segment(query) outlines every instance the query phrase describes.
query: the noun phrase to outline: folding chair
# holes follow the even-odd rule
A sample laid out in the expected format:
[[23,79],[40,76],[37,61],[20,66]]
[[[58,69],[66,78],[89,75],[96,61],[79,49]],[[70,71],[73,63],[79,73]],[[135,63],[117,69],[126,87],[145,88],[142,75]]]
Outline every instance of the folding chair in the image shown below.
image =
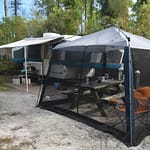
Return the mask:
[[[146,123],[150,122],[147,120],[149,119],[148,115],[150,111],[150,87],[145,87],[141,88],[135,89],[134,93],[135,105],[136,109],[135,107],[135,121],[138,123],[135,125],[142,124],[145,128],[145,121]],[[116,107],[115,108],[118,116],[120,120],[120,122],[118,123],[121,123],[124,119],[125,121],[125,115],[126,109],[125,104],[122,105],[116,104]]]

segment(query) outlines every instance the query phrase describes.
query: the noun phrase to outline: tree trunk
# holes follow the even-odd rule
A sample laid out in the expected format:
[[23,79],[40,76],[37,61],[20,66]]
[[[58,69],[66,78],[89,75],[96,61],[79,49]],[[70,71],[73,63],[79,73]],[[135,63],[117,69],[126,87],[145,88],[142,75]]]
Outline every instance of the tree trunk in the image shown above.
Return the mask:
[[4,0],[4,7],[5,13],[5,17],[8,17],[8,0]]
[[86,27],[87,15],[87,0],[83,1],[85,2],[84,5],[84,22],[85,20],[84,24],[85,28],[84,32],[86,33]]
[[60,6],[60,2],[61,1],[57,0],[57,5],[58,9]]
[[17,0],[14,0],[14,13],[16,17],[17,15]]

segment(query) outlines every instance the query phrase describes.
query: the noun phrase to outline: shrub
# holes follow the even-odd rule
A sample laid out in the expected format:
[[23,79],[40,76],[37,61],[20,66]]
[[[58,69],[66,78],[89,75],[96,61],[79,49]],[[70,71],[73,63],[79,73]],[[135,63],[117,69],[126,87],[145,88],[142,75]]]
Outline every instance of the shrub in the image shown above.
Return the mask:
[[11,75],[15,73],[16,71],[17,64],[13,62],[12,61],[11,56],[9,55],[7,55],[0,58],[0,74]]

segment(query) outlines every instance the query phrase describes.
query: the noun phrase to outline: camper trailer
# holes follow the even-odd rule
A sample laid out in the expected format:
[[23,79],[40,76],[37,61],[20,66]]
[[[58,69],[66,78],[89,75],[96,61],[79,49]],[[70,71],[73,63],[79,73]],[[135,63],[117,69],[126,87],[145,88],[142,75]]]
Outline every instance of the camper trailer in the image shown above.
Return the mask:
[[[28,46],[26,57],[27,57],[27,65],[28,67],[31,66],[35,68],[34,71],[35,74],[40,76],[45,75],[46,75],[49,63],[49,60],[51,56],[50,50],[49,52],[48,48],[48,44],[43,44],[45,45],[36,45]],[[23,63],[23,66],[25,66],[24,49],[23,47],[18,47],[20,48],[13,48],[12,51],[12,59],[13,61]]]
[[[52,64],[50,73],[50,77],[52,77],[60,79],[68,79],[77,78],[80,76],[79,73],[82,67],[83,72],[84,72],[82,76],[84,77],[91,69],[91,68],[95,68],[97,73],[100,74],[102,74],[102,70],[104,58],[104,54],[100,52],[85,52],[87,53],[83,54],[83,52],[78,52],[80,51],[74,52],[57,51],[53,51],[52,60]],[[115,75],[112,77],[118,78],[118,73],[119,68],[122,68],[124,50],[119,49],[114,52],[107,52],[106,55],[106,68],[108,71],[109,73],[113,68],[113,70],[116,69],[117,71],[116,75]],[[82,55],[86,55],[84,56]],[[82,58],[84,57],[84,59]]]

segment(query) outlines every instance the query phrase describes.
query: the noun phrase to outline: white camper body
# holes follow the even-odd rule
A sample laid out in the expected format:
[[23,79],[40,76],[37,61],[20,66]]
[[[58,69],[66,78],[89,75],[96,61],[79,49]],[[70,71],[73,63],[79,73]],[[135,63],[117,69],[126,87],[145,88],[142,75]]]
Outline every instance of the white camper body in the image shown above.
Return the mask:
[[52,77],[60,79],[68,79],[75,78],[77,73],[77,69],[72,67],[68,67],[64,65],[60,64],[52,64],[50,73],[50,77]]
[[[42,62],[28,61],[27,64],[27,68],[29,66],[33,66],[36,70],[35,69],[35,74],[39,76],[44,76],[42,75],[46,76],[47,74],[48,69],[49,65],[49,60],[48,59],[44,59],[43,62]],[[25,62],[24,65],[25,67]]]

